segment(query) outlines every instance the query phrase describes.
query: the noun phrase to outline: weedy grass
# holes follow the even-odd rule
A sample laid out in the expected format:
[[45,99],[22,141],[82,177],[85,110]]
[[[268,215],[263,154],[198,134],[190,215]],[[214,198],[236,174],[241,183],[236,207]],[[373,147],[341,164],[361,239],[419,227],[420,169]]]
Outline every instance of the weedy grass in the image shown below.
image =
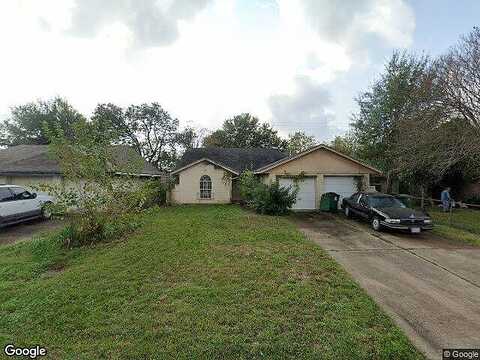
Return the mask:
[[[253,214],[235,206],[183,206],[167,208],[158,208],[143,215],[142,226],[124,238],[90,247],[65,250],[54,241],[25,243],[0,248],[0,344],[13,343],[17,345],[41,345],[47,348],[49,358],[60,359],[202,359],[285,359],[419,359],[423,357],[396,326],[341,268],[319,247],[307,241],[287,219]],[[62,268],[52,271],[52,264],[60,264]]]
[[454,209],[451,213],[449,212],[445,213],[438,209],[429,210],[429,213],[433,219],[435,224],[434,231],[437,234],[450,239],[474,245],[480,246],[480,210],[464,209]]

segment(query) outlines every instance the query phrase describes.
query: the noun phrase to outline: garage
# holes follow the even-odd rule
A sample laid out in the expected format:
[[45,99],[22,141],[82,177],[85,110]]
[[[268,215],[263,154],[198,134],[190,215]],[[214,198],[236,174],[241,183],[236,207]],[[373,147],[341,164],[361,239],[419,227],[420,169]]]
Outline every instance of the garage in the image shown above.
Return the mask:
[[357,192],[357,183],[354,176],[324,176],[324,192],[332,192],[336,193],[340,195],[340,199],[339,203],[341,203],[341,199],[344,197],[350,197],[353,193]]
[[[315,192],[315,177],[307,177],[296,180],[299,188],[296,201],[292,208],[294,210],[312,210],[316,209]],[[279,178],[279,184],[284,187],[294,187],[294,178]]]
[[288,186],[293,184],[295,179],[299,179],[300,190],[297,202],[293,207],[294,210],[313,210],[318,209],[322,193],[333,192],[339,194],[341,198],[350,196],[358,190],[360,184],[363,190],[370,189],[370,176],[380,177],[384,176],[379,170],[323,145],[318,145],[298,154],[277,161],[256,170],[254,174],[259,175],[265,184],[270,184],[279,180],[281,185]]

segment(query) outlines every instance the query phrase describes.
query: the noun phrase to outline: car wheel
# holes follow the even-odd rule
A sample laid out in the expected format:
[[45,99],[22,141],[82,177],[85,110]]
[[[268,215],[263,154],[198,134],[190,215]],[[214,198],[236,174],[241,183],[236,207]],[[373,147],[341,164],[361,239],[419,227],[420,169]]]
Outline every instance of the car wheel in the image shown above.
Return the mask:
[[350,209],[347,205],[344,210],[345,216],[347,217],[351,217],[351,214]]
[[42,208],[42,217],[44,220],[48,220],[51,219],[52,215],[52,212],[50,208],[51,203],[49,201],[47,204],[46,202]]
[[371,224],[373,229],[376,231],[380,231],[381,229],[380,219],[378,217],[374,217],[372,220]]

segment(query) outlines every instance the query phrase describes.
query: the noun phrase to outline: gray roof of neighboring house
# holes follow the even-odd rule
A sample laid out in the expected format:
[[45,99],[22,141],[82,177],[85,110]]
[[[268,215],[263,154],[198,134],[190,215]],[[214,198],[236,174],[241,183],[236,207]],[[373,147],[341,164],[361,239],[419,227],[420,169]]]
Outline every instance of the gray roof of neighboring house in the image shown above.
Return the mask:
[[245,170],[254,170],[288,156],[275,149],[257,148],[226,148],[208,147],[206,148],[198,148],[187,150],[182,157],[177,163],[176,169],[182,168],[194,162],[205,158],[240,173]]
[[[5,175],[61,175],[61,170],[58,161],[54,159],[49,152],[48,145],[19,145],[0,150],[0,174]],[[112,146],[113,156],[116,163],[120,166],[131,161],[139,161],[142,167],[140,170],[137,170],[135,175],[165,175],[154,166],[141,158],[139,154],[131,147],[122,145]]]

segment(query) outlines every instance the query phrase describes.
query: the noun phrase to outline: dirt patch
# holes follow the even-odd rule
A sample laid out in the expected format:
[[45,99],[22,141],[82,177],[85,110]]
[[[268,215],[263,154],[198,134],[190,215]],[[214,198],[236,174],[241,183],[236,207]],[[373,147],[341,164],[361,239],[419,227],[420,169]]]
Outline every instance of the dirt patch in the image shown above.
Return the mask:
[[32,220],[32,221],[0,228],[0,246],[3,245],[14,243],[21,241],[30,240],[35,236],[39,236],[44,233],[59,229],[63,227],[65,223],[61,220],[52,220],[48,221],[40,220]]
[[332,236],[343,236],[350,235],[352,231],[337,221],[337,215],[330,214],[326,213],[299,213],[291,215],[291,219],[299,226],[305,229],[314,230],[312,231],[318,230],[325,234]]
[[52,266],[49,270],[45,271],[42,275],[42,277],[52,277],[64,271],[66,266],[65,265],[64,263],[60,263]]

